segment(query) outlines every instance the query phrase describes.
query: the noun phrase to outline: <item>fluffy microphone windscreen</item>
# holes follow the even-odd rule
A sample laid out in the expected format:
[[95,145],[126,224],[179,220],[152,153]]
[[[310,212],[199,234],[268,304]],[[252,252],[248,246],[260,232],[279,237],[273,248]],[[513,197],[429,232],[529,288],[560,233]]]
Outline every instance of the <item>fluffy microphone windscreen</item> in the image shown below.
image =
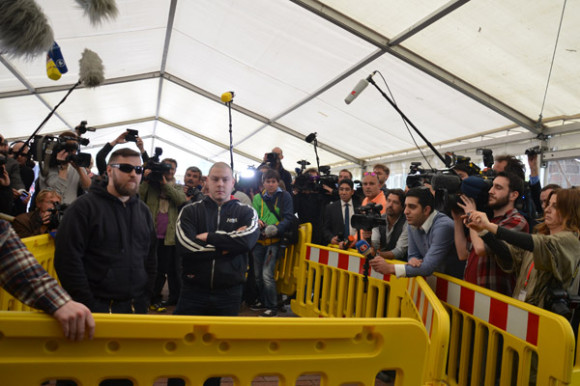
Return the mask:
[[54,40],[54,35],[52,30],[44,13],[34,0],[2,0],[0,3],[0,53],[15,57],[24,57],[30,59],[38,54],[45,53],[51,48]]
[[85,49],[79,62],[80,71],[79,72],[80,80],[85,86],[94,88],[100,85],[105,80],[104,73],[104,67],[102,61],[98,55],[94,52],[88,49]]
[[118,14],[118,11],[115,0],[75,0],[81,7],[84,11],[85,15],[89,17],[91,24],[96,25],[100,24],[103,20],[110,19],[112,20],[116,18]]

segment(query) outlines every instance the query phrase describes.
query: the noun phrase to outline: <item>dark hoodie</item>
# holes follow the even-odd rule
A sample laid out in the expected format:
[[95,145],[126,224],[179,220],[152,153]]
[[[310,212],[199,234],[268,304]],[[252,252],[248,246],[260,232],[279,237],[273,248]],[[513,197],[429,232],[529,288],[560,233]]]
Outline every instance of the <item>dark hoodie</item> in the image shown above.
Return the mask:
[[[254,247],[259,236],[258,215],[252,207],[242,204],[236,199],[232,199],[219,206],[208,196],[204,200],[185,206],[182,210],[177,221],[177,250],[182,260],[183,270],[183,279],[193,285],[211,290],[231,287],[243,283],[245,279],[247,264],[247,253]],[[196,238],[197,234],[208,232],[207,242],[203,242]]]
[[55,267],[62,285],[74,299],[92,309],[96,299],[124,301],[132,299],[141,299],[150,297],[156,273],[156,237],[152,217],[148,208],[137,196],[131,197],[125,204],[106,190],[106,182],[96,182],[90,188],[89,193],[78,198],[66,211],[58,230],[56,240]]

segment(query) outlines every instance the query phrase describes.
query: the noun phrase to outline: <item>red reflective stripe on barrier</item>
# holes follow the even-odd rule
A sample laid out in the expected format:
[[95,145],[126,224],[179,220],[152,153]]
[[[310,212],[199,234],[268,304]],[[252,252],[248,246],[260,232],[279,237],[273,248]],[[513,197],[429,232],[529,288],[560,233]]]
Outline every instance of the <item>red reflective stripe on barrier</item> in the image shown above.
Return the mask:
[[437,297],[441,300],[445,302],[447,302],[448,294],[448,282],[437,277],[436,282],[436,290],[435,290]]
[[345,254],[339,254],[338,261],[338,268],[349,271],[348,270],[349,266],[349,262],[350,256]]
[[489,323],[501,329],[506,330],[507,325],[508,309],[508,304],[496,299],[491,298],[490,303],[490,308]]
[[531,313],[528,313],[528,326],[527,330],[526,341],[530,343],[530,344],[537,345],[539,325],[539,316],[535,314]]
[[329,251],[327,250],[320,249],[318,250],[319,256],[318,263],[326,265],[328,265],[329,255]]
[[473,314],[475,293],[473,290],[466,288],[462,287],[461,289],[460,296],[460,301],[459,308],[462,310],[471,314]]
[[436,294],[440,300],[494,326],[523,340],[533,345],[537,345],[540,319],[538,315],[513,305],[511,305],[501,300],[448,281],[444,279],[437,277],[435,282],[428,281],[432,288],[435,287]]
[[306,260],[310,260],[311,251],[311,247],[309,246],[308,245],[306,252],[305,260],[306,258]]

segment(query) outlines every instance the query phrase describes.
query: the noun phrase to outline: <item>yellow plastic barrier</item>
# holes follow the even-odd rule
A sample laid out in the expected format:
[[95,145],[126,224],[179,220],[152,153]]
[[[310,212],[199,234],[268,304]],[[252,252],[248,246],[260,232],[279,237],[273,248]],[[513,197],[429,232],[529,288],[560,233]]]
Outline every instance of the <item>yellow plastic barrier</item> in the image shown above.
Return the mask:
[[[52,276],[56,278],[57,277],[54,265],[54,241],[53,237],[47,234],[46,234],[22,239],[22,240],[25,245],[47,272]],[[25,305],[16,299],[0,287],[0,310],[9,311],[29,311],[34,309]]]
[[293,312],[300,316],[349,318],[353,317],[398,318],[413,318],[423,324],[429,336],[428,363],[423,376],[423,383],[440,384],[445,374],[444,369],[449,339],[449,317],[445,309],[429,286],[423,278],[397,278],[393,275],[383,275],[371,270],[366,285],[363,273],[364,258],[357,253],[312,244],[308,244],[304,252],[302,269],[296,299],[291,302]]
[[472,284],[441,274],[437,274],[426,279],[451,314],[451,336],[445,381],[451,385],[483,384],[487,385],[504,384],[528,385],[533,383],[539,385],[570,384],[574,351],[574,336],[569,322],[561,316]]
[[286,248],[285,254],[284,258],[280,259],[277,265],[276,274],[276,280],[278,292],[282,294],[291,295],[295,294],[297,285],[297,280],[299,272],[300,261],[300,257],[306,244],[311,242],[312,226],[310,223],[305,223],[300,225],[299,230],[299,237],[297,243]]
[[198,385],[209,377],[221,376],[233,378],[235,385],[250,385],[257,376],[277,376],[281,385],[294,385],[301,375],[320,375],[321,385],[337,385],[344,384],[373,385],[377,372],[388,369],[397,371],[396,385],[419,385],[426,362],[427,336],[424,328],[418,321],[410,319],[371,319],[251,318],[199,317],[148,315],[95,315],[96,329],[94,340],[73,343],[64,339],[57,322],[47,315],[35,313],[0,312],[0,385],[38,385],[45,381],[55,379],[71,379],[79,385],[96,385],[104,379],[130,379],[134,385],[151,385],[160,378],[176,377],[186,379],[189,385]]

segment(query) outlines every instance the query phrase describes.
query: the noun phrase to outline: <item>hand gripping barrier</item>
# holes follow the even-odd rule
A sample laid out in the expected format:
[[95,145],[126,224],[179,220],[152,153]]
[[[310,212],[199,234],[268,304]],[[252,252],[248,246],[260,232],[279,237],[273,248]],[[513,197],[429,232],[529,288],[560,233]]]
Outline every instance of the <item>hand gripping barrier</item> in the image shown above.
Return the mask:
[[311,223],[305,223],[300,225],[298,242],[296,244],[288,246],[285,251],[285,256],[278,261],[276,272],[276,280],[278,292],[282,294],[291,295],[295,294],[297,285],[297,280],[299,272],[300,258],[302,251],[306,246],[306,243],[311,243],[312,227]]
[[[22,240],[27,248],[50,275],[56,278],[57,277],[54,265],[54,238],[47,234],[45,234],[22,239]],[[2,288],[0,288],[0,311],[29,311],[34,309],[20,302]]]
[[428,364],[423,375],[423,382],[439,384],[444,376],[445,359],[447,355],[449,336],[449,316],[444,308],[423,278],[397,278],[393,275],[383,275],[371,270],[366,285],[363,274],[364,257],[357,253],[312,244],[308,244],[305,249],[297,291],[296,299],[291,302],[293,312],[300,316],[317,317],[359,318],[363,317],[386,318],[412,318],[422,323],[429,337]]
[[97,385],[104,379],[129,379],[136,385],[151,385],[160,378],[176,377],[186,379],[189,385],[199,385],[209,377],[221,376],[233,378],[235,385],[250,385],[257,376],[277,376],[281,385],[294,385],[301,375],[320,375],[321,385],[357,384],[362,385],[374,384],[376,375],[380,370],[393,369],[397,371],[396,385],[419,385],[426,362],[428,339],[425,329],[418,321],[410,319],[351,319],[202,317],[147,315],[119,315],[95,314],[95,337],[93,341],[71,342],[64,339],[58,323],[50,317],[41,313],[0,312],[0,385],[38,385],[47,380],[66,379],[75,381],[79,385]]
[[508,384],[527,385],[531,384],[544,385],[570,384],[574,351],[574,338],[571,326],[567,320],[558,315],[475,285],[441,274],[437,274],[426,279],[451,314],[451,336],[445,381],[451,385]]

